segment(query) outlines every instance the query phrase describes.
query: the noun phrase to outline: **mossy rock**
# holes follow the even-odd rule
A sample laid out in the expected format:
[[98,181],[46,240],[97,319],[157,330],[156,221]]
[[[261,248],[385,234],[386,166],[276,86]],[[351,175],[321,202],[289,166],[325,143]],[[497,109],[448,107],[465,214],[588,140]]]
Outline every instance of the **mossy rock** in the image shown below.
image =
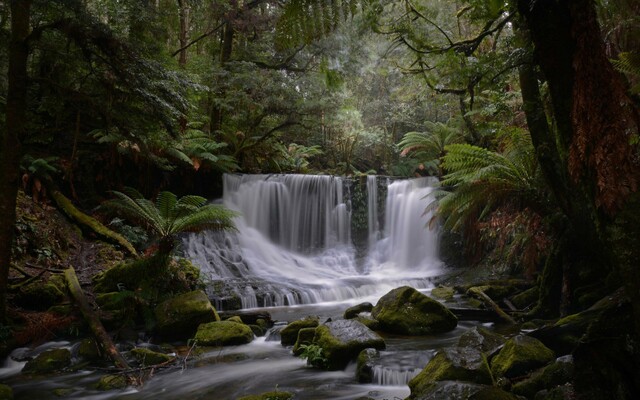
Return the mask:
[[433,288],[431,291],[431,296],[435,298],[444,300],[448,300],[452,299],[455,294],[455,290],[453,287],[449,287],[439,286],[440,287]]
[[457,318],[452,312],[440,303],[419,292],[413,288],[404,286],[392,290],[380,299],[372,311],[372,316],[379,321],[380,329],[385,332],[415,336],[435,334],[452,330],[457,326]]
[[298,331],[298,336],[293,348],[293,354],[298,356],[303,352],[302,345],[308,345],[312,343],[315,335],[316,328],[303,328]]
[[281,340],[281,344],[284,346],[294,345],[297,339],[299,330],[306,328],[315,328],[319,325],[319,321],[317,317],[312,317],[310,316],[303,319],[292,322],[280,331]]
[[357,357],[356,370],[356,380],[360,383],[371,383],[373,380],[373,361],[379,359],[381,353],[377,350],[372,348],[368,348],[361,351]]
[[146,348],[135,348],[131,350],[131,353],[142,366],[148,366],[167,363],[175,359],[176,358],[167,354],[156,352]]
[[200,281],[200,269],[194,265],[191,261],[185,258],[179,258],[176,260],[179,273],[184,277],[184,280],[194,286],[194,289],[201,284]]
[[119,291],[124,289],[134,291],[142,286],[146,286],[158,279],[159,275],[165,274],[169,259],[158,257],[151,257],[149,258],[143,258],[117,264],[93,277],[94,289],[97,293],[103,293]]
[[257,325],[252,324],[248,324],[248,325],[251,329],[253,332],[255,336],[259,337],[264,336],[265,332],[263,328]]
[[83,339],[78,345],[77,350],[77,356],[85,360],[91,361],[98,360],[102,359],[102,357],[97,343],[92,339]]
[[462,334],[458,342],[458,347],[473,347],[487,354],[491,354],[492,353],[505,343],[506,339],[500,335],[492,332],[484,328],[476,326]]
[[492,377],[486,358],[478,349],[471,347],[462,348],[460,347],[451,347],[442,349],[434,356],[420,373],[409,382],[412,395],[421,393],[430,388],[433,383],[440,381],[449,381],[451,380],[469,382],[479,384],[493,384]]
[[46,374],[60,371],[70,366],[71,364],[71,352],[67,349],[60,348],[44,351],[35,358],[27,362],[22,370],[22,372],[26,374],[37,375]]
[[0,384],[0,400],[13,400],[13,391],[11,387],[7,385],[3,384]]
[[549,390],[556,386],[571,382],[573,378],[574,368],[573,361],[571,356],[565,356],[560,358],[553,363],[543,368],[532,373],[530,377],[514,384],[511,390],[514,394],[520,395],[529,398],[533,398],[538,392],[546,389]]
[[96,385],[96,389],[100,391],[106,391],[126,388],[129,385],[127,377],[124,375],[106,375],[101,377]]
[[[557,386],[549,390],[543,390],[537,393],[533,399],[536,400],[565,400],[581,398],[582,397],[577,397],[576,391],[573,385],[569,384],[564,384],[566,385]],[[592,399],[607,399],[612,398],[609,394],[604,397],[586,397]],[[635,400],[637,397],[629,397],[630,400],[632,399]],[[616,397],[616,400],[620,400],[620,397]]]
[[103,322],[106,323],[110,326],[121,326],[130,321],[135,321],[138,315],[138,301],[134,292],[126,290],[128,291],[123,291],[104,293],[98,293],[95,299],[97,304],[102,311],[106,311],[107,315],[103,316]]
[[47,312],[59,315],[60,316],[70,316],[75,313],[75,310],[73,306],[69,304],[60,304],[52,306],[51,307],[47,309]]
[[235,322],[227,321],[216,321],[203,324],[200,325],[195,335],[195,339],[198,345],[211,346],[220,346],[239,345],[249,343],[253,340],[254,336],[253,332],[249,326]]
[[344,311],[344,319],[352,319],[357,317],[360,313],[367,312],[371,312],[373,308],[373,304],[372,304],[368,302],[364,302],[351,307]]
[[438,381],[425,386],[422,391],[414,393],[413,390],[407,400],[519,400],[520,398],[499,388],[491,386],[478,384],[469,382],[453,381]]
[[[191,338],[201,324],[214,321],[220,321],[220,318],[206,295],[203,291],[193,291],[168,300],[158,305],[155,310],[156,322],[155,331],[164,337],[177,338]],[[250,332],[250,328],[246,327]]]
[[540,341],[530,336],[518,335],[508,340],[500,351],[491,361],[491,369],[495,377],[505,376],[509,378],[521,376],[533,370],[543,366],[553,361],[555,356],[553,351],[548,348]]
[[383,339],[377,334],[358,321],[354,320],[339,320],[326,323],[316,328],[313,344],[317,345],[322,348],[322,354],[325,360],[322,365],[315,365],[330,370],[337,370],[345,368],[348,363],[356,358],[363,349],[370,348],[381,350],[385,349],[386,345]]
[[536,303],[539,297],[539,287],[536,285],[522,292],[515,295],[511,298],[511,302],[515,305],[514,306],[521,310],[526,308],[531,305]]
[[366,326],[370,329],[374,331],[376,331],[380,330],[380,323],[369,314],[367,313],[362,313],[357,316],[354,320],[360,322]]
[[14,299],[16,303],[25,308],[33,310],[45,310],[59,303],[65,299],[65,295],[56,284],[49,282],[37,281],[21,287]]
[[268,392],[257,395],[253,395],[245,396],[239,398],[236,400],[288,400],[293,398],[293,394],[288,392],[276,391],[278,392]]
[[225,320],[227,321],[239,323],[244,324],[244,323],[240,317],[238,316],[234,316],[227,319]]

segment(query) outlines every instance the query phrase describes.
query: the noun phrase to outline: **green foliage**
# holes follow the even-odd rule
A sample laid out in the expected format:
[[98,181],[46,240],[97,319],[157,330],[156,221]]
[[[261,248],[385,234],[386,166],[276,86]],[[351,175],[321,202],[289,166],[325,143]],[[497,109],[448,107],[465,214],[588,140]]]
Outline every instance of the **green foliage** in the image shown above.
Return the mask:
[[148,240],[148,236],[145,230],[138,226],[133,226],[126,224],[124,220],[116,217],[111,220],[107,225],[120,234],[129,242],[135,247],[139,250]]
[[303,359],[306,359],[308,364],[322,368],[327,365],[328,359],[324,356],[323,352],[323,348],[315,344],[310,344],[308,345],[301,345],[300,348],[302,351],[299,357]]
[[223,230],[234,229],[233,218],[237,214],[222,206],[213,204],[208,204],[205,198],[193,195],[184,196],[178,199],[176,195],[165,190],[159,194],[154,202],[146,199],[134,189],[128,188],[126,194],[118,191],[113,192],[116,198],[105,202],[103,206],[116,212],[142,226],[152,235],[158,238],[160,242],[160,252],[170,253],[173,249],[173,241],[176,234],[183,232],[197,232],[210,229],[217,230]]
[[60,161],[58,157],[54,156],[42,158],[35,158],[27,153],[21,160],[21,168],[32,176],[48,182],[52,181],[52,175],[58,174],[61,170],[54,164]]
[[441,158],[445,155],[445,147],[451,144],[463,142],[463,136],[460,129],[440,122],[432,122],[428,121],[425,125],[429,129],[425,132],[409,132],[405,134],[399,144],[403,155],[407,154],[411,154],[421,162],[439,166]]
[[613,65],[621,72],[625,74],[630,75],[636,79],[636,83],[630,89],[632,93],[636,94],[640,94],[640,82],[637,82],[637,79],[640,78],[640,53],[634,52],[623,52],[618,55],[618,59],[612,60]]

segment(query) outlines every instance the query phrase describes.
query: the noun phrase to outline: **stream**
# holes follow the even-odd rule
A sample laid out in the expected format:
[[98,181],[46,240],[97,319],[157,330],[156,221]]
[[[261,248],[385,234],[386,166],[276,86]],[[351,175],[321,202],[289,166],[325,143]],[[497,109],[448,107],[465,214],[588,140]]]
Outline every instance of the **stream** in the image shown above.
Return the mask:
[[[330,176],[290,175],[225,175],[223,204],[239,212],[235,232],[194,234],[183,238],[182,253],[201,269],[201,275],[208,284],[207,293],[218,310],[255,309],[268,312],[281,325],[310,315],[319,317],[320,321],[340,319],[347,308],[365,301],[373,303],[393,288],[409,285],[429,295],[434,280],[446,271],[438,256],[438,231],[427,229],[432,215],[424,210],[432,200],[434,181],[430,178],[402,180],[371,176],[359,181]],[[247,345],[210,349],[190,357],[183,367],[160,370],[141,387],[118,391],[100,392],[92,388],[106,371],[86,370],[43,377],[30,377],[19,374],[24,363],[8,358],[0,369],[0,380],[13,388],[15,399],[202,399],[231,400],[241,396],[279,390],[295,393],[295,399],[405,399],[409,394],[408,381],[419,373],[439,348],[454,345],[461,334],[480,322],[460,322],[454,331],[434,336],[418,337],[383,336],[387,345],[374,368],[374,383],[357,384],[354,362],[342,371],[327,372],[311,368],[280,344],[277,328]],[[12,355],[16,358],[35,355],[50,347],[68,346],[73,349],[76,343],[48,343],[36,349],[16,349]],[[460,306],[459,299],[448,305]]]

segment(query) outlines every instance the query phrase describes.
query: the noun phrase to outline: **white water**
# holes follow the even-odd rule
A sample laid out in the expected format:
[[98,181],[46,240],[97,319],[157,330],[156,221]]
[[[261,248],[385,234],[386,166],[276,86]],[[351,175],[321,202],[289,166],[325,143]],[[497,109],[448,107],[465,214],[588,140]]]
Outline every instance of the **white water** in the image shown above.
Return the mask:
[[[376,177],[367,177],[369,236],[369,252],[364,260],[356,260],[356,250],[351,241],[351,206],[346,184],[342,178],[330,176],[288,175],[225,175],[223,204],[241,214],[235,221],[237,233],[209,233],[189,236],[184,243],[184,254],[200,267],[205,278],[212,281],[223,281],[241,301],[242,308],[247,308],[373,299],[402,284],[424,289],[430,285],[428,278],[438,274],[440,263],[437,257],[437,233],[424,228],[430,216],[422,216],[431,192],[428,179],[423,178],[389,183],[386,201],[384,230],[378,226],[377,193]],[[215,290],[211,294],[214,298],[219,295]],[[220,302],[218,308],[225,308]]]

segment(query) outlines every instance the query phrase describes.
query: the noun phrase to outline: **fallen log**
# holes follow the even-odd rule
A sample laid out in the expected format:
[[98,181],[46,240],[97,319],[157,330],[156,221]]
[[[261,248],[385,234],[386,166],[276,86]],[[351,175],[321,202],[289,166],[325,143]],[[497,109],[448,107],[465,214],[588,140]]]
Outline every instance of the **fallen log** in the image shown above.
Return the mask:
[[479,299],[494,310],[496,314],[501,317],[501,319],[512,324],[516,324],[516,321],[494,302],[489,296],[484,293],[480,287],[471,287],[467,293]]
[[125,359],[117,350],[111,338],[106,331],[100,320],[91,307],[80,285],[73,267],[69,267],[64,273],[70,293],[80,309],[83,316],[89,325],[91,330],[95,337],[97,342],[102,349],[111,359],[118,368],[125,369],[129,369],[130,367]]

